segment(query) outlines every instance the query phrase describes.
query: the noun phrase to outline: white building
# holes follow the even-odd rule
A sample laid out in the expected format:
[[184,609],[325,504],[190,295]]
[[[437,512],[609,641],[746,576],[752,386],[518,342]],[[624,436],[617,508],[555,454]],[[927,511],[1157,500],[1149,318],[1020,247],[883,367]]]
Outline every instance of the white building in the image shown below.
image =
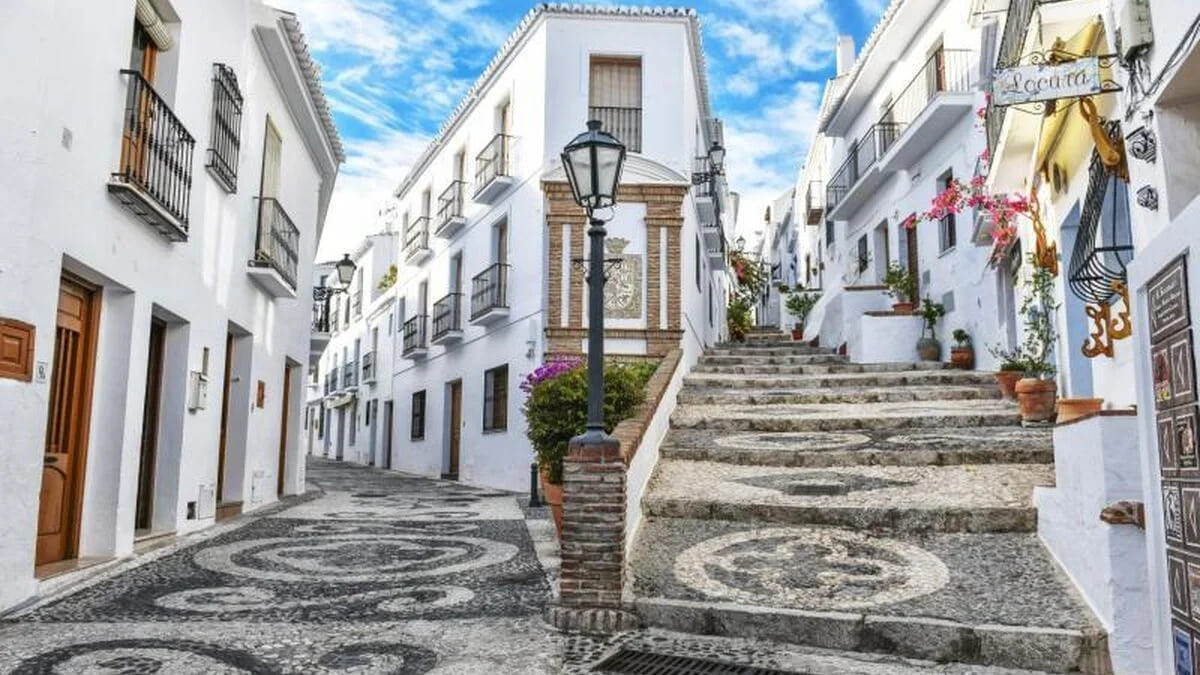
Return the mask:
[[979,88],[982,31],[967,20],[978,3],[967,0],[916,1],[896,0],[887,9],[855,60],[852,41],[843,37],[838,44],[838,77],[827,86],[817,130],[796,191],[803,199],[806,222],[824,227],[823,237],[804,236],[800,255],[807,279],[816,278],[824,292],[809,321],[809,328],[827,347],[844,348],[853,361],[917,361],[916,343],[923,327],[920,317],[888,314],[894,301],[884,293],[883,279],[891,263],[907,268],[918,280],[918,298],[945,305],[946,315],[936,329],[947,359],[951,331],[962,327],[975,337],[982,365],[991,365],[981,336],[1005,343],[1016,338],[997,326],[997,309],[1011,292],[987,266],[991,242],[975,239],[973,219],[964,214],[908,228],[903,223],[929,209],[931,200],[955,178],[966,182],[976,175],[986,142],[973,113],[985,100]]
[[724,332],[726,237],[713,211],[732,212],[724,181],[693,187],[690,178],[698,160],[720,136],[720,124],[712,115],[697,16],[689,10],[579,7],[541,3],[521,21],[397,190],[402,238],[396,312],[403,329],[394,365],[395,439],[392,468],[512,489],[527,488],[532,451],[525,435],[519,383],[550,354],[581,354],[586,337],[585,288],[581,266],[586,228],[584,213],[572,203],[559,159],[561,148],[595,118],[629,147],[619,199],[608,223],[608,254],[623,261],[611,271],[607,289],[607,353],[655,358],[680,347],[692,358]]
[[[329,318],[328,333],[329,339],[309,382],[315,393],[309,400],[309,454],[373,466],[390,467],[393,409],[391,368],[397,323],[395,314],[398,243],[398,233],[386,230],[367,237],[355,252],[349,254],[356,267],[353,280],[348,290],[327,295]],[[336,274],[326,279],[326,288],[337,288]]]
[[790,317],[784,307],[787,293],[779,291],[782,285],[792,290],[800,281],[798,271],[797,255],[798,233],[793,211],[794,189],[789,188],[772,202],[765,215],[764,229],[761,241],[760,261],[763,266],[767,286],[760,301],[757,313],[758,325],[778,327],[782,330],[789,330],[794,319]]
[[7,58],[0,116],[0,227],[0,275],[6,291],[0,295],[0,424],[5,440],[0,446],[0,511],[0,609],[36,595],[39,579],[83,563],[128,555],[142,538],[186,533],[212,524],[217,515],[249,510],[304,488],[300,431],[309,324],[312,261],[342,152],[296,18],[252,0],[109,0],[85,3],[19,0],[0,6],[0,46]]

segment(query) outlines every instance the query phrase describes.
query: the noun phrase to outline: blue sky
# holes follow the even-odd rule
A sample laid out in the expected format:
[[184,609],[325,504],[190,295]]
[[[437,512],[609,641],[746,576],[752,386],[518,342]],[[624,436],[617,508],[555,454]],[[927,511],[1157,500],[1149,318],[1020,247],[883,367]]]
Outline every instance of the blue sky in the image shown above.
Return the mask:
[[[362,236],[378,228],[376,214],[435,132],[533,2],[517,0],[268,0],[271,4],[296,12],[323,71],[325,86],[347,153],[328,217],[319,256],[326,259],[354,247]],[[838,34],[850,34],[860,46],[888,0],[699,0],[684,4],[700,12],[714,110],[725,121],[729,176],[734,189],[744,195],[738,230],[748,235],[759,226],[766,204],[793,183],[807,146],[824,82],[833,75],[834,45]]]

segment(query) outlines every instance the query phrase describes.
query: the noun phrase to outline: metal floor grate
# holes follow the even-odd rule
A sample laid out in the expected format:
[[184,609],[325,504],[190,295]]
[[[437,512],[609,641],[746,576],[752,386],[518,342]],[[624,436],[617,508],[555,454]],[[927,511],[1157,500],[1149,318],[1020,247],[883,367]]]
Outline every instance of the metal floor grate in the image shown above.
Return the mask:
[[805,675],[800,673],[733,663],[727,663],[690,657],[672,656],[623,648],[594,667],[592,672],[604,672],[625,675]]

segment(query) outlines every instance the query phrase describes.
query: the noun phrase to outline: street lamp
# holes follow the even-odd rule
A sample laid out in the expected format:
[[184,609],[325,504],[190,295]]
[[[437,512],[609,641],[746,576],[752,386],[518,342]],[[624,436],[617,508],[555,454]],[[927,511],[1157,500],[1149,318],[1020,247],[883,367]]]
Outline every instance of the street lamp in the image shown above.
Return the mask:
[[350,258],[349,254],[343,254],[343,258],[334,265],[338,283],[336,286],[320,286],[313,289],[315,301],[322,302],[330,298],[335,294],[347,292],[352,282],[356,269],[356,265]]
[[604,323],[603,292],[605,281],[604,241],[606,234],[604,222],[593,215],[596,210],[615,205],[626,149],[621,142],[601,129],[602,122],[590,119],[587,123],[587,131],[579,135],[564,147],[561,158],[576,203],[586,211],[590,225],[588,232],[590,244],[587,277],[589,287],[588,308],[588,411],[587,432],[577,440],[589,444],[608,441],[604,426],[603,406],[604,400]]

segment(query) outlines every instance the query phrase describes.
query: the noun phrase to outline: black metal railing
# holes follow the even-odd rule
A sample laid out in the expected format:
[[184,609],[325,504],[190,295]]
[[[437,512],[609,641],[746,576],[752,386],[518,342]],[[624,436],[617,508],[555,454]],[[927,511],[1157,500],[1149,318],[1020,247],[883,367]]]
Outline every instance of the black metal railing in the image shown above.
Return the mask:
[[207,162],[207,166],[229,192],[236,192],[237,184],[237,170],[240,147],[240,126],[242,114],[243,100],[234,71],[223,63],[213,63],[213,98],[212,123]]
[[439,230],[453,219],[463,216],[463,203],[466,183],[461,180],[453,180],[438,198],[437,225]]
[[362,298],[362,290],[361,285],[355,290],[354,290],[351,296],[351,315],[355,317],[361,316]]
[[[1024,56],[1024,47],[1031,22],[1038,6],[1062,1],[1064,0],[1010,0],[996,58],[995,69],[1012,67],[1019,64]],[[997,106],[989,101],[986,113],[986,130],[989,149],[994,155],[1007,112],[1007,106]],[[983,55],[983,58],[990,58],[990,55]]]
[[418,349],[425,349],[427,346],[427,330],[426,326],[427,322],[427,315],[421,314],[408,319],[404,324],[403,329],[403,355],[408,355]]
[[967,50],[938,49],[923,65],[913,79],[882,115],[880,123],[894,123],[901,126],[901,134],[933,101],[940,94],[946,92],[969,92],[971,87],[971,69],[974,52]]
[[353,361],[343,364],[342,375],[342,387],[349,387],[356,386],[358,382],[357,364]]
[[[1134,257],[1129,196],[1126,184],[1104,166],[1098,151],[1093,150],[1089,168],[1089,181],[1080,214],[1080,222],[1069,264],[1067,282],[1073,293],[1084,302],[1092,304],[1108,304],[1117,293],[1115,283],[1127,283],[1127,267]],[[1111,121],[1106,124],[1106,131],[1113,144],[1119,144],[1123,141],[1120,122]]]
[[822,181],[810,181],[806,191],[805,201],[806,207],[806,222],[810,225],[817,225],[822,221],[825,207],[825,200],[826,196]]
[[339,370],[336,366],[326,375],[327,389],[327,393],[337,392],[339,388]]
[[510,146],[512,137],[504,134],[497,134],[480,152],[476,158],[475,181],[476,191],[480,191],[498,177],[510,176]]
[[826,202],[829,209],[835,208],[846,196],[866,171],[872,167],[887,151],[899,136],[899,125],[895,123],[885,123],[881,122],[870,127],[862,138],[852,144],[845,162],[832,177],[826,190]]
[[589,106],[589,119],[602,121],[602,130],[612,135],[625,144],[628,152],[641,152],[642,128],[642,107]]
[[[311,329],[313,333],[329,333],[331,325],[330,320],[330,298],[327,296],[320,299],[313,298],[312,319]],[[314,289],[314,295],[318,295],[318,289]]]
[[461,293],[450,293],[434,303],[432,316],[433,326],[433,339],[437,340],[455,331],[461,331]]
[[509,265],[504,263],[495,263],[477,275],[472,280],[471,309],[471,319],[473,320],[495,309],[508,309],[507,294],[507,278]]
[[294,289],[296,285],[298,263],[299,231],[276,198],[260,198],[259,211],[254,258],[251,262],[257,266],[271,266]]
[[361,372],[363,382],[375,380],[375,352],[367,352],[361,356]]
[[[713,181],[707,180],[703,180],[693,185],[694,197],[713,197]],[[708,156],[694,157],[692,169],[693,175],[707,173],[712,170]]]
[[137,70],[122,69],[120,73],[128,77],[128,84],[119,170],[112,175],[115,181],[135,186],[178,222],[178,227],[187,232],[192,180],[192,160],[195,143],[194,139],[168,105]]
[[404,250],[406,255],[410,255],[419,250],[428,248],[429,222],[429,216],[421,216],[409,224],[408,229],[404,234],[405,241]]

